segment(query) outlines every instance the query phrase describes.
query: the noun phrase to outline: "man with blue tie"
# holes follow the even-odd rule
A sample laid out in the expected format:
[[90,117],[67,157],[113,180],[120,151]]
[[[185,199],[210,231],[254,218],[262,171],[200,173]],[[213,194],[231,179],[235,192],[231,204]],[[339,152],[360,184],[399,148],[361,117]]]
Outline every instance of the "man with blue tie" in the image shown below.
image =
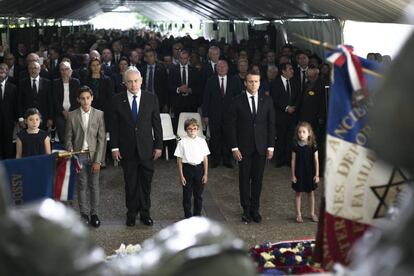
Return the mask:
[[154,170],[153,161],[157,159],[161,156],[162,146],[162,131],[158,101],[156,95],[141,90],[142,78],[140,72],[134,67],[129,67],[124,74],[124,81],[127,87],[127,92],[118,94],[113,97],[110,124],[110,136],[111,140],[112,156],[115,160],[120,162],[124,173],[127,214],[126,226],[134,226],[137,214],[139,213],[141,222],[149,226],[153,225],[153,221],[150,215],[150,199],[151,183]]
[[140,68],[143,78],[143,82],[145,86],[146,91],[151,93],[157,95],[159,102],[160,107],[160,111],[164,112],[168,112],[168,88],[167,73],[165,67],[160,63],[156,61],[156,54],[155,50],[151,49],[147,49],[144,54],[144,58],[147,65]]

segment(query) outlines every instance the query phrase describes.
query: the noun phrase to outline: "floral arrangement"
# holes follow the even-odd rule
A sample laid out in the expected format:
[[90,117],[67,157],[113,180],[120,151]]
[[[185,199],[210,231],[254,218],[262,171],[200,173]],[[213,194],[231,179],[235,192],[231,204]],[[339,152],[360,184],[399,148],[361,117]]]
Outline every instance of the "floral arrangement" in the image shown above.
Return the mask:
[[132,255],[137,253],[141,250],[141,246],[138,244],[134,245],[130,244],[126,245],[122,243],[120,247],[116,250],[115,249],[115,254],[107,257],[108,261],[109,260],[116,258],[121,258],[127,255]]
[[315,240],[301,240],[299,241],[293,241],[274,243],[266,243],[256,246],[250,250],[249,254],[257,264],[258,272],[264,275],[275,275],[298,274],[317,272],[323,272],[323,270],[317,267],[312,264],[312,257],[315,245]]

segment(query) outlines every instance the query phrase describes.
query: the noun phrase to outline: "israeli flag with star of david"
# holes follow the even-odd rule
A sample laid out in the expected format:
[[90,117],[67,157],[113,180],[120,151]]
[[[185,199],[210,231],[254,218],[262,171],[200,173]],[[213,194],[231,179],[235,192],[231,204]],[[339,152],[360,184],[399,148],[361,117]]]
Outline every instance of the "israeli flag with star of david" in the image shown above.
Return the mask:
[[389,208],[394,205],[404,187],[407,183],[408,177],[406,173],[400,169],[392,167],[378,159],[375,153],[370,147],[370,138],[371,128],[367,119],[370,109],[375,103],[375,87],[381,79],[379,64],[361,58],[353,54],[351,46],[340,46],[326,59],[333,64],[333,84],[330,91],[326,147],[325,186],[325,194],[326,206],[321,228],[323,239],[323,267],[330,268],[336,261],[347,265],[349,256],[348,254],[354,242],[371,226],[377,226],[383,222]]

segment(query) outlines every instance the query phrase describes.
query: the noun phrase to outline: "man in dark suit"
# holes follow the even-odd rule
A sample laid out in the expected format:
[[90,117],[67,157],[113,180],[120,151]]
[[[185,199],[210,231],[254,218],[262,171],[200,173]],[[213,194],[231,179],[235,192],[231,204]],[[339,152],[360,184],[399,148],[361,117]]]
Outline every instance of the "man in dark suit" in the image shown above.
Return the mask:
[[15,58],[13,54],[11,53],[9,53],[5,55],[4,61],[8,66],[8,74],[7,76],[9,81],[14,84],[17,85],[18,83],[19,74],[21,69],[20,65],[15,63]]
[[198,102],[201,95],[200,90],[200,76],[197,69],[189,64],[189,52],[185,50],[181,50],[179,57],[179,65],[177,65],[171,70],[170,75],[170,96],[171,102],[174,112],[175,117],[173,122],[175,126],[175,131],[176,131],[179,115],[182,112],[197,112]]
[[159,102],[160,107],[160,111],[164,112],[168,112],[168,88],[167,75],[165,67],[161,64],[156,61],[156,53],[154,49],[147,49],[144,54],[145,58],[146,66],[141,67],[141,71],[143,78],[143,82],[145,86],[145,90],[153,94],[157,95]]
[[55,79],[60,77],[60,73],[59,66],[61,60],[60,59],[60,50],[56,47],[51,47],[49,50],[49,75],[52,82]]
[[223,158],[223,165],[229,168],[233,168],[231,161],[231,150],[225,139],[223,121],[225,114],[228,112],[232,99],[241,92],[240,82],[237,76],[229,76],[228,73],[229,68],[226,60],[219,60],[217,64],[217,74],[210,77],[207,82],[205,87],[203,104],[202,109],[202,113],[204,124],[210,128],[210,147],[212,155],[211,166],[213,168],[217,167]]
[[262,220],[259,210],[263,175],[266,159],[270,160],[273,156],[275,136],[274,110],[271,98],[265,95],[259,95],[258,92],[260,84],[260,75],[256,72],[249,72],[246,78],[246,92],[234,98],[229,114],[226,117],[225,128],[229,143],[232,149],[234,159],[239,162],[239,182],[240,200],[243,210],[242,221],[248,223],[252,220],[258,223]]
[[126,226],[134,226],[137,214],[140,213],[140,220],[146,225],[153,225],[153,221],[150,215],[150,199],[151,183],[154,170],[153,161],[160,157],[162,149],[162,131],[158,100],[156,95],[141,90],[142,78],[140,73],[135,67],[130,67],[125,73],[124,79],[127,87],[127,92],[117,94],[112,98],[110,128],[109,126],[111,140],[112,156],[116,161],[120,161],[124,174],[127,212]]
[[216,66],[219,60],[220,56],[220,48],[216,46],[211,46],[208,51],[208,60],[203,66],[202,78],[203,84],[204,85],[211,76],[217,73],[216,70]]
[[106,48],[102,50],[102,68],[103,70],[105,75],[112,78],[115,74],[117,70],[117,63],[113,62],[113,56],[111,50],[108,48]]
[[308,55],[304,52],[299,50],[296,54],[296,58],[297,66],[294,71],[294,77],[295,81],[299,84],[300,90],[302,92],[304,92],[307,80],[307,77],[306,72],[308,68],[309,64],[309,59]]
[[46,78],[48,79],[51,77],[50,76],[49,72],[45,69],[43,64],[41,64],[39,56],[35,53],[31,53],[27,55],[26,60],[26,67],[19,71],[19,82],[24,79],[30,77],[30,74],[27,66],[33,62],[37,62],[41,67],[40,73],[39,73],[42,78]]
[[41,68],[39,62],[31,62],[28,66],[29,77],[24,79],[20,80],[19,85],[19,92],[20,116],[19,121],[22,122],[23,120],[23,115],[28,108],[37,108],[40,112],[42,116],[42,122],[39,127],[45,131],[53,125],[53,100],[52,96],[51,83],[49,79],[44,78],[39,75]]
[[311,124],[315,134],[318,134],[319,124],[324,124],[326,119],[325,116],[325,111],[326,107],[325,102],[325,89],[323,84],[319,77],[319,69],[315,67],[309,67],[307,71],[307,81],[304,92],[302,95],[299,112],[299,121],[305,121]]
[[297,122],[297,111],[300,101],[301,96],[299,84],[293,79],[294,70],[290,63],[284,63],[280,65],[282,75],[270,84],[270,94],[273,99],[276,117],[276,133],[277,137],[276,142],[276,146],[278,153],[276,156],[276,166],[279,167],[285,165],[290,165],[291,152],[291,148],[294,131],[295,126]]
[[18,116],[18,96],[16,86],[12,83],[7,80],[8,67],[5,63],[1,63],[0,66],[0,133],[0,159],[15,158],[14,152],[13,137],[13,132]]

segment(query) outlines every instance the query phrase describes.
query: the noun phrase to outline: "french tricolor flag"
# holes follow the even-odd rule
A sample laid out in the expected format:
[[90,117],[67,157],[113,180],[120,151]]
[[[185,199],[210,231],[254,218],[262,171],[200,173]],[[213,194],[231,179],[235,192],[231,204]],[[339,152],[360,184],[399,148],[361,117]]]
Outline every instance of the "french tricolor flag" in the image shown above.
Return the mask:
[[340,46],[327,58],[333,65],[334,81],[330,91],[326,147],[325,186],[325,213],[320,221],[318,237],[320,241],[317,245],[321,259],[322,266],[327,269],[331,269],[334,263],[338,262],[347,265],[350,260],[350,252],[356,240],[358,240],[368,228],[377,226],[386,222],[388,209],[393,206],[407,183],[407,176],[404,171],[390,166],[378,158],[370,146],[370,140],[371,127],[367,118],[371,107],[375,104],[375,91],[373,87],[379,82],[378,75],[379,64],[361,58],[353,54],[351,46]]
[[[70,158],[57,157],[57,163],[55,175],[54,198],[56,200],[62,201],[66,201],[73,200],[74,190],[75,185],[76,181],[76,175],[80,170],[82,166],[81,162],[77,156],[74,156]],[[65,151],[63,147],[59,145],[53,145],[53,152]]]

